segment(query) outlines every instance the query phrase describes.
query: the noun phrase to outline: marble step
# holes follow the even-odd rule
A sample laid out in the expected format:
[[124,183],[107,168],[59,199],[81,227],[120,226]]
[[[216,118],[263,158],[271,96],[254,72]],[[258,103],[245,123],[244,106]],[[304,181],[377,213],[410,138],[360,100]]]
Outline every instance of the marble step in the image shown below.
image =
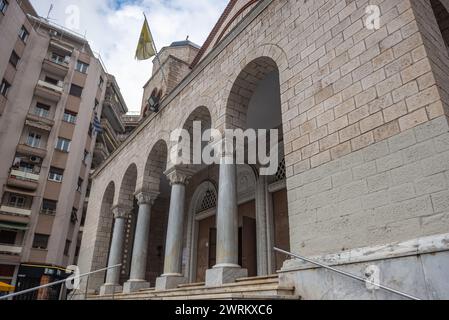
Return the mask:
[[254,281],[274,280],[278,281],[279,279],[279,277],[276,273],[275,275],[261,276],[250,277],[244,278],[240,278],[236,280],[237,283],[241,282],[245,282]]
[[294,292],[294,288],[267,287],[262,288],[243,288],[239,290],[231,291],[213,291],[207,290],[191,292],[155,292],[143,294],[141,293],[125,295],[115,295],[115,300],[164,300],[168,299],[173,300],[193,300],[214,299],[243,298],[248,297],[262,299],[269,299],[266,297],[272,297],[279,296],[283,297],[288,296],[293,296]]
[[[192,296],[176,296],[154,297],[149,297],[138,300],[168,300],[185,301],[208,300],[263,300],[261,301],[270,300],[301,300],[301,297],[289,294],[287,295],[273,294],[259,295],[240,293],[224,293],[220,294],[208,294]],[[135,300],[137,298],[127,297],[126,298],[116,299],[119,300]]]
[[[181,288],[164,291],[155,291],[154,289],[144,290],[137,293],[129,294],[116,294],[113,299],[155,299],[169,297],[177,298],[194,297],[207,295],[240,294],[249,294],[257,296],[261,295],[268,296],[275,296],[279,295],[284,296],[293,295],[294,291],[294,287],[280,287],[278,283],[264,283],[250,284],[246,282],[245,283],[235,284],[212,288],[208,287],[203,287]],[[101,297],[104,298],[112,299],[112,296]],[[93,297],[93,299],[100,298],[100,297]]]

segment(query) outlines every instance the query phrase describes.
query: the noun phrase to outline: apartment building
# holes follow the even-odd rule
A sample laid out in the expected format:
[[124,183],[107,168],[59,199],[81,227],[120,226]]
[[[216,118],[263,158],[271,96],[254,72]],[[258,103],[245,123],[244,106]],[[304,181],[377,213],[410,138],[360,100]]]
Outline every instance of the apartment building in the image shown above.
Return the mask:
[[[114,78],[107,74],[100,58],[94,53],[83,36],[51,23],[37,15],[29,1],[0,0],[0,79],[1,83],[0,112],[0,281],[11,283],[19,290],[66,277],[65,267],[73,263],[77,247],[79,231],[91,167],[99,148],[96,142],[99,135],[107,147],[116,147],[119,142],[115,137],[115,131],[124,133],[125,129],[120,117],[128,111]],[[48,290],[34,294],[33,298],[46,299],[58,294],[57,290]],[[92,125],[100,123],[104,129],[102,134]]]

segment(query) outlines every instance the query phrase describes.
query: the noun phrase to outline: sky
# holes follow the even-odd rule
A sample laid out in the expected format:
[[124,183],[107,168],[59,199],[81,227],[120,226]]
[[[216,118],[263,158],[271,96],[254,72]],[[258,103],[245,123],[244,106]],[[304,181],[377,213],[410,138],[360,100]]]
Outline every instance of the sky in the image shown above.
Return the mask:
[[69,28],[83,35],[88,39],[93,51],[98,52],[105,63],[108,72],[115,76],[128,107],[129,111],[140,111],[143,90],[143,86],[151,76],[152,65],[151,60],[143,61],[135,61],[134,56],[143,22],[143,11],[146,14],[156,45],[159,50],[175,41],[185,40],[188,35],[189,39],[199,45],[203,44],[227,4],[229,0],[65,0],[30,0],[39,15],[46,17],[52,3],[53,8],[50,14],[50,21]]

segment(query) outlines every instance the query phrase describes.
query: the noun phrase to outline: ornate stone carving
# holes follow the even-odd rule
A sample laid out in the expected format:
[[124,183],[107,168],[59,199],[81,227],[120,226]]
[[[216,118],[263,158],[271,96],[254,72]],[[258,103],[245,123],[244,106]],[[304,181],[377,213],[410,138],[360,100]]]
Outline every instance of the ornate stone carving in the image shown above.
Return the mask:
[[143,205],[147,204],[152,206],[160,194],[161,193],[155,192],[148,192],[140,191],[135,194],[135,195],[138,205]]
[[132,210],[132,208],[120,205],[119,205],[112,207],[112,212],[114,216],[115,219],[127,219],[129,216]]
[[169,180],[171,186],[178,184],[187,185],[189,182],[194,173],[193,171],[187,168],[175,167],[165,172],[165,174]]

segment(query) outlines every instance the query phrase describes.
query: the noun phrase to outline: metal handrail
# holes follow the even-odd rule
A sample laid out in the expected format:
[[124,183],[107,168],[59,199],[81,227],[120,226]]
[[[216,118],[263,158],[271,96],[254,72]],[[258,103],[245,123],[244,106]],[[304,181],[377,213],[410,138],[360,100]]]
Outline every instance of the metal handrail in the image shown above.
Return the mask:
[[294,258],[308,262],[315,265],[323,268],[337,273],[345,276],[362,282],[368,284],[375,286],[387,291],[401,296],[412,300],[416,300],[418,301],[422,299],[416,297],[386,286],[379,284],[373,282],[358,276],[332,267],[310,259],[303,256],[298,255],[275,247],[274,250],[280,253],[282,253]]
[[113,266],[101,269],[87,273],[80,275],[76,276],[72,275],[65,279],[43,285],[33,288],[28,289],[15,293],[3,296],[0,297],[0,300],[5,300],[28,293],[36,291],[45,288],[54,286],[60,284],[64,283],[69,280],[79,279],[82,278],[87,277],[93,274],[109,270],[110,269],[114,269],[122,266],[122,264],[118,264]]

